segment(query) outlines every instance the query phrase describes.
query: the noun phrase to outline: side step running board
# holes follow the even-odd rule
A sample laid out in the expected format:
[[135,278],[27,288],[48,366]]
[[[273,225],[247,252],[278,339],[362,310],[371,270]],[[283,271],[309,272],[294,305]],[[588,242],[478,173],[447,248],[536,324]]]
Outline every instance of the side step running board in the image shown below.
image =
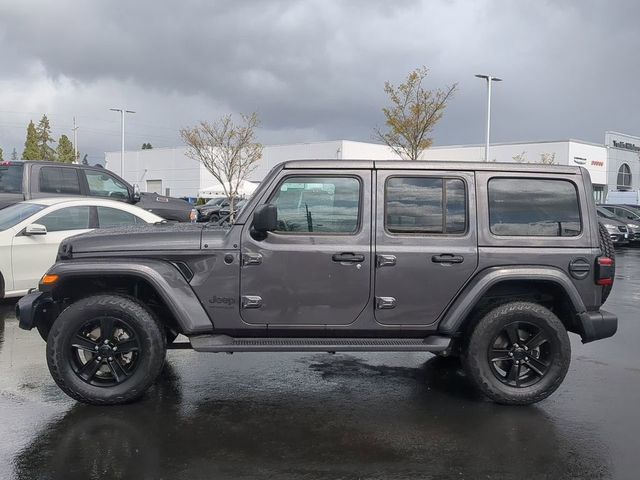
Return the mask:
[[335,352],[339,351],[348,352],[385,351],[422,351],[435,353],[442,352],[448,349],[451,343],[451,338],[437,335],[417,339],[395,338],[242,338],[236,338],[225,335],[199,335],[190,337],[190,341],[194,350],[205,352]]

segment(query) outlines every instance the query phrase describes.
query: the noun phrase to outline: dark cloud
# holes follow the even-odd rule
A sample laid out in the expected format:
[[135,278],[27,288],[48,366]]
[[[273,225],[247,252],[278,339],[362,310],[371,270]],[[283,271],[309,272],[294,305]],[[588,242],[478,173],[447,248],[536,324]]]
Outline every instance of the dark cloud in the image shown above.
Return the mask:
[[339,138],[370,140],[372,128],[382,122],[380,108],[386,102],[382,88],[385,79],[398,83],[409,70],[424,64],[431,69],[429,84],[435,87],[459,81],[459,90],[436,132],[436,144],[481,143],[484,129],[485,85],[472,75],[489,72],[505,79],[494,90],[493,140],[502,141],[568,138],[602,141],[604,130],[613,129],[639,134],[640,98],[636,92],[640,69],[636,57],[640,41],[640,3],[633,1],[459,1],[314,0],[232,1],[189,0],[178,2],[24,2],[16,0],[0,4],[0,88],[0,108],[0,145],[8,152],[13,145],[21,149],[24,131],[18,126],[46,111],[52,114],[61,132],[69,127],[73,113],[82,118],[81,147],[98,157],[102,150],[118,150],[118,119],[107,108],[123,104],[139,112],[129,120],[128,145],[135,146],[145,140],[160,146],[178,144],[178,127],[227,112],[258,110],[263,120],[262,140],[266,143]]

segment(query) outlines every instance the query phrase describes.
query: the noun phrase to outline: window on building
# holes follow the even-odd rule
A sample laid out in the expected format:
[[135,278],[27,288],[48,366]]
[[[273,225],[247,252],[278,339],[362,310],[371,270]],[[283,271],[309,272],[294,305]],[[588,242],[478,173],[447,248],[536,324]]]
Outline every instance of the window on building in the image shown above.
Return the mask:
[[632,186],[632,176],[630,168],[628,164],[624,163],[620,166],[618,171],[617,178],[617,186],[618,190],[630,190]]
[[447,179],[439,177],[392,177],[387,182],[385,196],[385,229],[391,233],[418,234],[460,234],[466,231],[466,202],[465,183],[460,179]]
[[575,187],[571,182],[562,180],[494,178],[490,180],[488,185],[490,229],[493,234],[504,236],[534,236],[555,237],[578,236],[581,231],[581,222],[577,191]]
[[47,229],[48,232],[88,229],[89,228],[89,211],[90,207],[86,206],[80,206],[74,207],[63,208],[50,213],[39,219],[36,223],[44,225]]
[[278,213],[278,232],[315,233],[354,233],[358,227],[360,196],[360,183],[358,179],[351,177],[290,177],[283,182],[270,203],[276,205]]
[[80,195],[80,185],[76,168],[54,167],[41,167],[39,174],[39,187],[41,192],[48,193],[59,194]]

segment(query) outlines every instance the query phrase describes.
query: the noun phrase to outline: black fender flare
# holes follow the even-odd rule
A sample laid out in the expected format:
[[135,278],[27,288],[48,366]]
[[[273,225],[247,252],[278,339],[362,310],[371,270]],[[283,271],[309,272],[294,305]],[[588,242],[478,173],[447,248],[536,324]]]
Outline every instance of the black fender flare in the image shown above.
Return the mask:
[[[132,277],[145,280],[153,287],[172,313],[186,335],[212,331],[214,327],[213,323],[186,279],[174,265],[165,261],[149,259],[117,259],[111,258],[107,260],[79,260],[59,262],[49,269],[48,274],[57,274],[60,278],[59,282],[63,282],[67,279],[82,277]],[[44,290],[42,284],[39,289]],[[55,292],[56,286],[51,289]]]
[[586,308],[580,295],[570,278],[562,270],[552,267],[533,267],[495,267],[484,270],[474,277],[449,308],[440,323],[438,329],[440,333],[452,335],[457,333],[469,314],[489,289],[496,284],[507,281],[520,281],[524,280],[533,281],[542,281],[555,284],[567,294],[575,310],[578,315],[585,312]]

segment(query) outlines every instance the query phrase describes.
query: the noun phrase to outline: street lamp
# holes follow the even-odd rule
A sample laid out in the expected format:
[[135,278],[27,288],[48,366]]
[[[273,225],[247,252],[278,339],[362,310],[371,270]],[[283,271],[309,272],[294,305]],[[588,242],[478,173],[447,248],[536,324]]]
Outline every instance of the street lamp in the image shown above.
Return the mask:
[[485,156],[485,162],[489,162],[489,153],[490,131],[491,109],[491,85],[493,81],[502,81],[501,78],[494,77],[490,75],[476,74],[475,76],[479,78],[485,79],[487,82],[487,116],[486,133]]
[[110,110],[113,111],[120,112],[121,116],[121,171],[120,173],[122,178],[124,178],[124,162],[125,140],[125,129],[124,114],[127,113],[133,114],[137,112],[124,109],[111,108]]

